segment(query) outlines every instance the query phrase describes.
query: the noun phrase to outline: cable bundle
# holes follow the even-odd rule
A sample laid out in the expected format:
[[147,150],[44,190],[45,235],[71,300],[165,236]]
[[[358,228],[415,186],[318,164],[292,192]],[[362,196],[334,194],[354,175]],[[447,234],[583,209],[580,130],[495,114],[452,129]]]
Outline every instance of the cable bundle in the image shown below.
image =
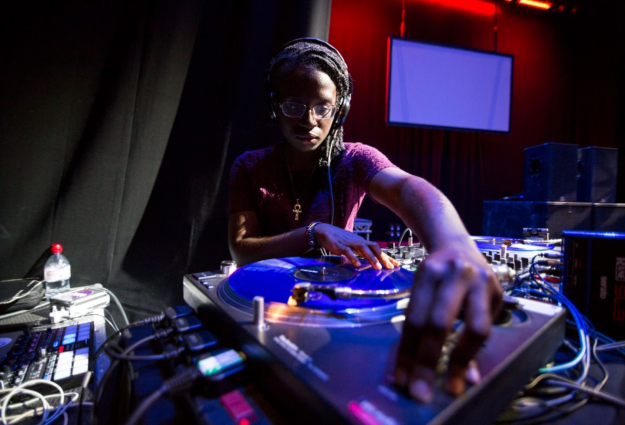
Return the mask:
[[[603,351],[612,351],[625,358],[624,342],[616,342],[597,331],[592,324],[549,280],[562,275],[562,262],[553,260],[561,258],[561,254],[539,254],[532,259],[530,266],[519,274],[510,295],[536,298],[562,306],[568,311],[570,317],[567,321],[567,326],[576,332],[577,338],[573,340],[564,339],[564,346],[573,353],[571,359],[563,363],[544,367],[539,370],[539,375],[523,389],[519,395],[499,418],[500,423],[510,422],[526,424],[546,422],[569,414],[579,409],[592,400],[606,402],[625,409],[625,400],[601,391],[610,376],[598,354]],[[602,379],[593,377],[589,372],[593,361],[600,368]]]
[[[46,424],[51,424],[57,419],[62,416],[64,417],[64,423],[67,424],[68,420],[67,409],[71,407],[76,407],[80,405],[92,405],[92,403],[82,403],[74,404],[81,396],[90,378],[90,372],[83,381],[82,389],[80,393],[72,392],[66,392],[57,384],[53,382],[41,379],[28,381],[17,387],[10,389],[0,390],[0,397],[1,403],[0,418],[3,424],[14,424],[24,420],[40,416],[41,418],[37,425]],[[28,387],[39,386],[40,385],[52,386],[59,394],[45,395]],[[49,399],[58,399],[58,406],[50,405]],[[21,401],[10,404],[11,400],[21,395]],[[30,398],[25,398],[22,396],[30,396]],[[10,416],[10,412],[16,412]]]

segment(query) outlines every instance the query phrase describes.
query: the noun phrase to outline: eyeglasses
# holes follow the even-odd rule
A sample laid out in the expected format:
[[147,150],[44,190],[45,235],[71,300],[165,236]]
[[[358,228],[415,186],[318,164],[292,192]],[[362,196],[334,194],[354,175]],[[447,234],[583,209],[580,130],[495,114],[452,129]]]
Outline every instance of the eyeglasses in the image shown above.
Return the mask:
[[[279,105],[284,115],[291,118],[301,118],[308,110],[308,105],[292,102],[284,102]],[[321,104],[323,105],[317,105],[312,108],[315,120],[325,120],[333,118],[335,115],[338,108],[334,105]]]

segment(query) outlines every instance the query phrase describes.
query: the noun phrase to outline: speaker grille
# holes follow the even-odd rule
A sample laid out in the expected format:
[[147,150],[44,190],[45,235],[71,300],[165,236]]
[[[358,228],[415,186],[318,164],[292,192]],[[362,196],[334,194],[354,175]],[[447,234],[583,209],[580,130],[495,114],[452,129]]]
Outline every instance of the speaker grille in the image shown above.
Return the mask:
[[616,192],[618,161],[618,149],[614,148],[588,147],[579,149],[579,169],[578,192],[577,200],[581,202],[593,202],[597,203],[601,202],[614,203],[616,198]]
[[578,146],[573,144],[566,144],[549,142],[544,144],[524,149],[525,168],[524,173],[524,199],[528,201],[558,201],[575,202],[577,198],[577,170]]

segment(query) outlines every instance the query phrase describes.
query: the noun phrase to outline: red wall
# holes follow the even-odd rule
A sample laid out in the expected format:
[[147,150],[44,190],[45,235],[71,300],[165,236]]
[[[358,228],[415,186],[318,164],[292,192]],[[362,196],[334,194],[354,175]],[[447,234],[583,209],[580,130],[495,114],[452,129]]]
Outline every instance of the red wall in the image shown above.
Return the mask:
[[[583,7],[575,14],[557,14],[498,1],[497,14],[497,52],[515,55],[511,134],[494,134],[386,126],[384,121],[385,107],[387,37],[400,35],[402,0],[333,0],[329,41],[343,54],[354,80],[352,106],[345,126],[346,140],[368,143],[378,148],[403,169],[426,178],[441,189],[453,201],[472,234],[481,232],[481,205],[483,200],[493,200],[520,193],[523,189],[523,149],[550,141],[588,146],[619,147],[624,134],[617,118],[623,105],[623,86],[624,66],[617,61],[623,58],[622,4],[600,0]],[[406,0],[405,38],[491,51],[494,49],[494,4],[488,1],[470,0]],[[368,205],[360,215],[364,217],[387,219],[377,206]]]

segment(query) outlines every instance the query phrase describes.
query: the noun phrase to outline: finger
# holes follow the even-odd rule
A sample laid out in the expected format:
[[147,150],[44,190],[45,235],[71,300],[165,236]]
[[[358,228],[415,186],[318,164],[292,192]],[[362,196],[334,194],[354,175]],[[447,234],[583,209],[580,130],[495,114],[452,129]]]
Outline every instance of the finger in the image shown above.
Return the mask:
[[489,277],[490,283],[493,288],[493,292],[491,296],[491,306],[490,304],[491,312],[491,316],[496,317],[499,313],[503,306],[503,295],[504,291],[502,286],[498,278],[494,274]]
[[360,261],[357,258],[350,247],[346,246],[339,246],[338,248],[339,252],[343,255],[351,262],[354,267],[360,267],[361,265]]
[[469,372],[467,368],[470,362],[475,356],[490,333],[492,322],[489,294],[488,296],[486,285],[474,287],[469,293],[467,297],[465,320],[465,328],[459,339],[457,344],[450,357],[448,381],[446,387],[453,394],[459,394],[464,391],[466,385],[465,380],[468,373],[474,373],[477,371]]
[[[364,244],[357,244],[354,246],[358,251],[361,256],[362,257],[369,262],[374,269],[379,270],[383,267],[382,266],[375,254],[372,251],[371,246],[363,243]],[[377,244],[374,245],[377,246]]]
[[428,320],[434,328],[450,331],[454,322],[457,318],[466,295],[465,286],[457,284],[462,281],[473,281],[475,272],[469,264],[463,261],[455,260],[448,263],[448,271],[441,280],[432,303],[431,309]]
[[396,369],[396,381],[410,392],[415,399],[426,403],[430,401],[433,396],[432,390],[435,378],[434,367],[429,365],[437,363],[435,359],[426,359],[426,354],[435,351],[428,345],[433,344],[440,347],[442,342],[432,337],[432,329],[426,326],[429,310],[435,295],[437,283],[444,274],[444,268],[440,263],[432,262],[421,267],[415,276],[411,297],[405,320],[401,343],[399,348]]
[[405,313],[405,319],[397,355],[395,374],[395,378],[398,385],[408,389],[409,379],[412,374],[414,361],[422,336],[422,332],[426,317],[428,307],[431,303],[434,294],[433,285],[425,283],[432,282],[436,275],[433,270],[425,268],[416,273],[412,289],[410,301],[407,309]]
[[391,257],[386,254],[384,254],[385,256],[391,264],[395,267],[397,267],[401,266],[401,263],[392,257]]
[[475,385],[481,381],[481,373],[478,366],[477,362],[475,360],[471,360],[469,363],[465,376],[466,381],[471,384]]
[[410,374],[412,373],[412,359],[417,350],[418,344],[420,340],[420,330],[411,325],[406,321],[404,324],[401,336],[400,343],[398,348],[394,374],[396,384],[404,389],[408,388]]
[[436,266],[448,271],[441,280],[435,292],[415,359],[417,365],[413,370],[410,387],[412,396],[424,402],[430,401],[434,393],[433,387],[436,376],[436,367],[440,358],[442,348],[453,325],[465,295],[463,290],[456,283],[460,280],[466,279],[472,270],[466,263],[459,261],[454,261]]
[[381,250],[378,245],[378,250],[376,253],[376,255],[383,266],[388,269],[392,269],[395,267],[400,266],[400,263],[382,251]]
[[445,385],[446,390],[451,394],[457,396],[461,394],[465,391],[467,382],[474,385],[480,382],[481,376],[476,360],[471,360],[466,367],[461,366],[457,364],[450,364],[448,370],[448,379]]

